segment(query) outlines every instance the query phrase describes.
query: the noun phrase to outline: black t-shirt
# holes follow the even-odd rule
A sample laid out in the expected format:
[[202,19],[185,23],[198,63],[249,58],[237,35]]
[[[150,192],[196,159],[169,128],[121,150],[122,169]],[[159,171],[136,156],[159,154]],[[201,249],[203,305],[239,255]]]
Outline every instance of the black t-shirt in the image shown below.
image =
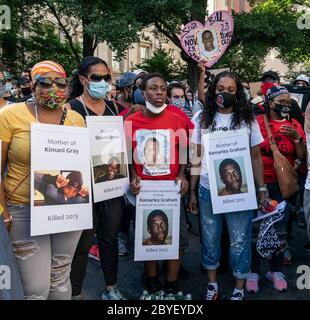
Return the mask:
[[[79,99],[75,99],[68,101],[71,106],[72,110],[76,111],[78,113],[85,119],[87,115],[93,116],[97,116],[97,114],[95,113],[86,106],[86,104],[84,109],[84,107],[82,103]],[[116,116],[120,114],[124,109],[121,105],[116,102],[109,100],[104,100],[107,106],[102,116]],[[87,110],[89,114],[86,113],[85,109],[86,107]]]

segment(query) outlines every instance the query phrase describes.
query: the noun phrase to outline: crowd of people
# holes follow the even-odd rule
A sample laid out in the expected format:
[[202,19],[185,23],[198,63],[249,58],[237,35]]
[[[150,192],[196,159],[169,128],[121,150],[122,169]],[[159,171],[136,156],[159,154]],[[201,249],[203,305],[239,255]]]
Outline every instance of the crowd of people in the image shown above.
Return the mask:
[[[101,298],[105,300],[126,300],[117,284],[119,255],[130,255],[129,243],[131,222],[135,220],[135,206],[124,196],[93,203],[93,229],[38,236],[30,236],[30,174],[31,170],[30,149],[31,122],[47,124],[86,127],[86,116],[123,116],[125,126],[128,152],[133,153],[137,146],[136,137],[141,129],[168,134],[169,153],[174,155],[161,171],[155,170],[154,164],[166,162],[160,152],[160,144],[154,137],[145,143],[144,161],[139,162],[134,158],[130,166],[130,189],[133,196],[137,196],[141,189],[141,180],[172,180],[180,183],[180,193],[187,210],[180,211],[179,259],[164,261],[165,269],[164,283],[160,281],[158,261],[145,261],[142,285],[144,298],[161,299],[179,294],[179,276],[191,272],[182,266],[182,258],[189,245],[186,214],[200,215],[201,267],[207,274],[207,288],[201,288],[205,300],[217,300],[221,296],[217,280],[217,272],[223,262],[221,258],[229,250],[229,259],[235,283],[231,296],[231,300],[244,300],[246,291],[255,293],[259,292],[260,262],[263,258],[268,260],[269,270],[266,276],[278,291],[286,290],[288,285],[281,266],[292,264],[292,257],[289,242],[294,214],[300,227],[306,228],[308,240],[304,247],[305,254],[310,253],[310,177],[307,160],[307,142],[310,132],[310,95],[305,96],[307,101],[297,102],[293,94],[310,88],[309,76],[300,75],[289,84],[281,84],[279,75],[273,71],[264,72],[261,79],[261,89],[255,96],[250,83],[227,71],[217,74],[206,89],[204,80],[206,71],[203,62],[198,63],[200,72],[198,90],[193,92],[184,81],[176,80],[169,82],[160,74],[147,72],[141,69],[124,73],[114,84],[108,63],[97,57],[85,57],[69,78],[61,65],[53,61],[42,61],[23,71],[16,82],[6,70],[0,71],[0,139],[2,143],[1,155],[0,228],[0,265],[10,265],[12,277],[12,290],[0,290],[0,299],[83,299],[82,291],[89,255],[99,260],[106,283]],[[259,222],[253,222],[254,210],[215,214],[212,206],[208,165],[208,154],[204,152],[203,135],[221,131],[232,131],[246,129],[259,211],[265,214],[277,212],[277,204],[287,201],[281,217],[273,226],[280,244],[270,249],[268,255],[262,256],[257,249]],[[219,192],[219,197],[245,192],[242,183],[242,170],[235,160],[227,158],[220,164],[219,175],[224,186]],[[300,189],[288,198],[283,195],[274,166],[274,146],[287,160],[298,176]],[[65,179],[40,173],[35,177],[38,190],[45,190],[49,184],[55,189],[65,189],[64,198],[71,198],[81,194],[82,181],[76,172]],[[155,210],[146,223],[150,237],[144,241],[145,245],[165,244],[169,221],[164,211]],[[112,159],[107,165],[110,173],[102,182],[119,176],[119,159]],[[181,130],[186,134],[182,137],[169,133]],[[187,162],[183,161],[182,154],[190,154]],[[54,194],[48,195],[55,203]],[[126,131],[128,123],[133,129]]]

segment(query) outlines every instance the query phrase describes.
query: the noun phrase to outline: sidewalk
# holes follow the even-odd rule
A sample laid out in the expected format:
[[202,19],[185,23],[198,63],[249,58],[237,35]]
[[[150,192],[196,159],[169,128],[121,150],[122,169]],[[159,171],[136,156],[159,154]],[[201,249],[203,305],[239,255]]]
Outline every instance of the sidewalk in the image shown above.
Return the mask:
[[[266,262],[262,262],[262,275],[260,283],[260,290],[258,294],[246,294],[246,300],[310,300],[310,290],[299,290],[296,286],[296,282],[298,275],[296,272],[298,265],[308,265],[310,268],[310,254],[302,251],[303,246],[306,240],[306,230],[297,228],[295,220],[293,224],[292,239],[289,243],[293,258],[293,265],[288,267],[283,267],[283,273],[287,276],[288,284],[288,290],[285,292],[279,292],[273,289],[272,285],[263,275],[268,271]],[[202,298],[207,282],[207,275],[200,270],[200,246],[199,237],[189,232],[190,245],[185,254],[183,264],[190,272],[190,279],[186,281],[180,281],[179,284],[183,293],[191,293],[194,300]],[[119,277],[118,284],[119,288],[126,298],[131,299],[138,299],[142,291],[141,277],[144,269],[142,262],[133,262],[133,242],[130,247],[131,255],[119,258]],[[104,278],[100,267],[100,263],[92,259],[89,259],[87,273],[84,285],[83,295],[85,300],[96,300],[100,298],[104,288]],[[228,300],[232,292],[234,283],[230,270],[218,276],[218,280],[221,297]]]

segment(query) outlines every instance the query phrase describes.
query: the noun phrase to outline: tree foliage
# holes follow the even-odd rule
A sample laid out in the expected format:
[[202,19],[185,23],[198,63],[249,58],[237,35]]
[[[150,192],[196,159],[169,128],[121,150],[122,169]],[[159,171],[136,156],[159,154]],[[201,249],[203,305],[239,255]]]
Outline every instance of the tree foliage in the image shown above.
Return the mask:
[[150,73],[157,72],[163,75],[167,81],[178,80],[183,80],[187,78],[186,67],[180,61],[176,61],[170,56],[168,52],[163,49],[158,49],[151,58],[143,60],[142,64],[137,65],[137,68],[142,68]]
[[[125,56],[128,48],[134,43],[138,42],[143,28],[152,25],[161,34],[174,43],[177,47],[181,48],[179,37],[181,26],[193,20],[204,22],[206,17],[207,0],[151,0],[145,1],[126,0],[9,0],[13,15],[11,32],[0,31],[0,40],[2,44],[4,58],[12,67],[18,60],[24,65],[28,60],[29,56],[39,57],[50,56],[52,51],[63,59],[67,54],[71,55],[71,61],[77,64],[81,56],[81,48],[76,43],[81,33],[83,39],[82,56],[93,54],[96,47],[99,42],[105,41],[116,54],[119,59]],[[253,10],[249,13],[234,13],[235,31],[231,45],[220,61],[214,67],[228,67],[239,76],[253,81],[258,80],[264,66],[265,59],[271,49],[275,48],[279,53],[279,58],[293,69],[297,64],[302,63],[309,65],[309,57],[310,29],[298,29],[297,22],[303,12],[297,11],[296,4],[303,5],[308,4],[307,0],[250,0]],[[191,87],[197,87],[198,73],[197,63],[189,58],[182,50],[181,57],[188,64],[187,77]],[[65,43],[56,43],[51,31],[43,26],[48,15],[53,16],[65,38]],[[30,44],[23,42],[20,34],[29,32],[31,28]],[[47,44],[45,49],[43,45],[44,35],[47,42],[51,39],[54,50]]]

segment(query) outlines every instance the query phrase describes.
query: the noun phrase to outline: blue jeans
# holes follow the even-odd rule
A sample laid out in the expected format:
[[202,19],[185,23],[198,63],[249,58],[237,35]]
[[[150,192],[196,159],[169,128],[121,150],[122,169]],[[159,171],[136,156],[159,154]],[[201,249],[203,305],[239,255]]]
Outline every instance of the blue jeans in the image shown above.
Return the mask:
[[[21,280],[20,275],[15,258],[13,251],[13,247],[4,223],[2,218],[0,215],[0,300],[24,300],[24,294]],[[4,281],[5,273],[7,273],[8,277],[6,281]]]
[[213,214],[211,199],[211,195],[209,190],[200,185],[199,192],[199,198],[200,212],[202,245],[201,250],[203,267],[209,270],[216,270],[219,266],[219,262],[221,254],[221,238],[222,228],[224,217],[226,219],[230,240],[230,262],[234,277],[241,279],[245,279],[250,271],[251,259],[251,248],[252,226],[253,210],[221,214]]

